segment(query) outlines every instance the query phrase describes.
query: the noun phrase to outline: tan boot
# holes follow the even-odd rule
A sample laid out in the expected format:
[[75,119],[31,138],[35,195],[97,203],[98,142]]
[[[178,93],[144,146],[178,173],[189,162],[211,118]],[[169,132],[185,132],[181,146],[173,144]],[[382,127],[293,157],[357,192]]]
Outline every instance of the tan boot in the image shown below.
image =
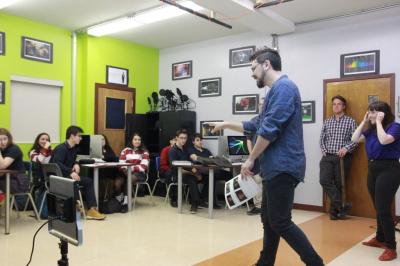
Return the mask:
[[88,210],[86,215],[87,219],[96,220],[104,220],[106,217],[106,215],[100,213],[93,207]]

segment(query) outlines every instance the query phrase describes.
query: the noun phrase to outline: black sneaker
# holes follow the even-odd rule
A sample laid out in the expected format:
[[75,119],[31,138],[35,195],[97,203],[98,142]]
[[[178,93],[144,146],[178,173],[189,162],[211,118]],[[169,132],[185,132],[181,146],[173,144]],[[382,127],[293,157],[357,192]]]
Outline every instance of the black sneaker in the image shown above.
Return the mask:
[[254,207],[249,211],[248,210],[247,215],[256,215],[261,214],[261,208],[255,207]]
[[346,217],[348,213],[351,209],[352,208],[352,204],[350,203],[345,203],[343,207],[341,209],[337,214],[337,217],[340,219],[346,219]]
[[190,211],[191,214],[196,214],[197,212],[198,207],[197,203],[192,203]]
[[172,207],[177,208],[178,206],[177,201],[170,201],[171,208]]

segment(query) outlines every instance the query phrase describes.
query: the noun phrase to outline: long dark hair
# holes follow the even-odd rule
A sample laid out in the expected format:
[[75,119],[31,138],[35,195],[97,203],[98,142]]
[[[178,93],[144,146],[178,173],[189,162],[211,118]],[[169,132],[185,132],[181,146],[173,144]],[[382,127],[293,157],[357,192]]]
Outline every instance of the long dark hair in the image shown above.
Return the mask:
[[101,134],[105,140],[105,146],[101,148],[104,149],[107,151],[111,151],[110,150],[112,151],[112,149],[110,145],[107,137],[105,136],[107,135]]
[[[392,112],[390,106],[385,102],[381,101],[377,101],[372,103],[371,103],[368,108],[369,111],[375,111],[382,112],[384,113],[384,117],[382,123],[383,128],[386,129],[395,119],[395,117]],[[369,120],[368,123],[368,130],[371,130],[376,131],[376,124],[372,124]]]
[[9,130],[8,130],[4,128],[0,128],[0,135],[4,135],[8,137],[8,140],[7,147],[11,146],[13,143],[13,138]]
[[128,145],[129,148],[135,149],[135,147],[134,147],[132,142],[134,137],[137,136],[141,138],[141,145],[137,148],[140,150],[147,150],[143,142],[143,138],[142,137],[139,133],[136,132],[132,134],[131,140],[129,144]]
[[33,145],[28,154],[33,150],[37,152],[39,152],[41,147],[39,143],[39,138],[40,140],[41,136],[46,135],[48,136],[50,142],[50,135],[48,133],[44,132],[43,132],[39,134],[38,134],[34,141]]

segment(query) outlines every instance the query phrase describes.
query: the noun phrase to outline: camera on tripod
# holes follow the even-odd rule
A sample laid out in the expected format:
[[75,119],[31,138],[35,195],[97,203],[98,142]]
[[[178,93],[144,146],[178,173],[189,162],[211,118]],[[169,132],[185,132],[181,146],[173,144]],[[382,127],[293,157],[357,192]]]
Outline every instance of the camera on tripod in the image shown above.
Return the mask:
[[79,190],[78,183],[71,179],[51,175],[49,181],[49,191],[47,198],[49,217],[49,222],[48,227],[49,233],[55,236],[61,240],[59,245],[61,252],[61,258],[58,262],[58,265],[63,266],[68,266],[68,243],[77,246],[82,245],[83,230],[80,215],[79,207],[81,204],[79,201]]

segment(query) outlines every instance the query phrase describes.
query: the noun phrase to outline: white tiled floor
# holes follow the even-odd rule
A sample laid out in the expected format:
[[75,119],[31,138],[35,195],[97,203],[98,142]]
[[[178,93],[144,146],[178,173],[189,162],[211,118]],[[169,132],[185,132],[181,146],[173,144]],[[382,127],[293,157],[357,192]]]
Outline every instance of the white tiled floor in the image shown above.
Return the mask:
[[[147,198],[138,198],[137,207],[132,213],[109,215],[106,221],[84,221],[84,244],[79,247],[70,246],[69,255],[71,265],[93,266],[104,265],[141,265],[184,266],[191,265],[255,240],[262,238],[262,228],[259,216],[247,216],[245,207],[233,211],[225,210],[216,210],[214,220],[207,219],[207,209],[200,210],[198,214],[192,215],[185,208],[185,213],[181,215],[177,214],[177,209],[165,205],[158,197],[156,201],[156,206],[152,206]],[[11,234],[7,236],[0,232],[0,266],[26,265],[29,258],[33,234],[42,223],[23,215],[19,220],[13,213],[11,224]],[[60,256],[56,238],[47,233],[47,226],[38,234],[32,265],[55,265]],[[317,213],[294,211],[294,219],[296,223],[302,223],[321,214]],[[1,232],[4,232],[4,218],[1,222]]]
[[[262,227],[259,216],[247,216],[245,207],[233,211],[225,210],[215,210],[215,219],[209,220],[206,209],[200,210],[198,214],[192,215],[185,208],[185,213],[181,215],[177,214],[177,209],[165,205],[160,198],[156,198],[156,206],[151,205],[148,198],[139,198],[135,211],[125,214],[117,214],[109,215],[105,221],[84,221],[84,244],[79,247],[69,246],[70,265],[95,266],[107,265],[164,266],[186,266],[194,264],[253,241],[262,238]],[[11,224],[11,235],[4,235],[4,218],[0,223],[0,266],[26,265],[30,254],[33,234],[42,223],[24,215],[18,220],[13,213]],[[56,265],[56,261],[60,258],[57,239],[47,233],[47,226],[38,234],[33,259],[31,265]],[[330,263],[329,266],[366,266],[379,265],[377,258],[381,250],[365,247],[359,244],[346,252]],[[295,210],[293,214],[293,220],[298,224],[314,218],[322,214]],[[400,265],[400,259],[391,262],[381,263],[388,266]]]

